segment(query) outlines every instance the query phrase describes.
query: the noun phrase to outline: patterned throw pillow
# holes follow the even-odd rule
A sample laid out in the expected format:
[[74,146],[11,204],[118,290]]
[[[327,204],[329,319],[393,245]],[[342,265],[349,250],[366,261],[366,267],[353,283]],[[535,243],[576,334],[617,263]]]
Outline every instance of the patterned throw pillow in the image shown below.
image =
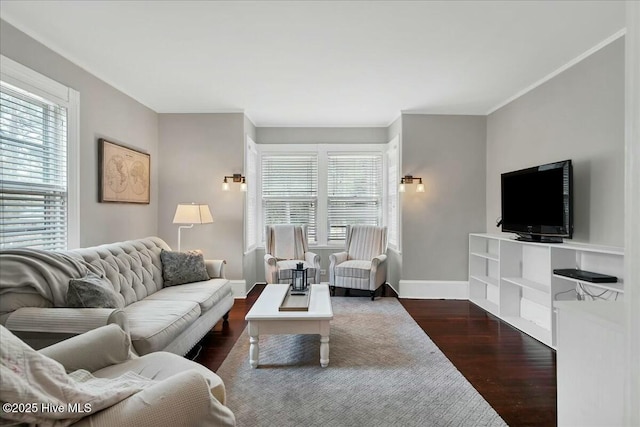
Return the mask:
[[85,277],[77,279],[70,279],[66,299],[67,307],[76,308],[124,308],[124,301],[123,297],[115,292],[109,280],[90,272]]
[[210,278],[207,272],[202,251],[196,251],[178,252],[162,250],[160,255],[163,269],[163,281],[165,287],[179,285],[193,282],[210,280]]

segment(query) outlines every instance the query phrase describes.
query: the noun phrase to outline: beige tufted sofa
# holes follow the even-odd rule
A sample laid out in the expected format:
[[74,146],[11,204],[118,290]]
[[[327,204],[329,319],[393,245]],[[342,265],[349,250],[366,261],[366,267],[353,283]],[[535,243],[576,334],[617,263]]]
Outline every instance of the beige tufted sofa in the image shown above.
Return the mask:
[[[230,282],[224,277],[224,260],[205,260],[206,266],[210,280],[163,288],[162,266],[160,255],[162,249],[171,250],[161,238],[149,237],[143,239],[133,240],[61,252],[104,275],[115,289],[124,298],[125,307],[121,309],[93,308],[65,308],[55,296],[58,292],[66,294],[66,287],[70,278],[61,273],[50,275],[46,272],[37,271],[28,260],[19,263],[3,262],[0,252],[0,322],[6,327],[34,348],[38,349],[102,326],[114,323],[130,334],[134,350],[139,355],[162,351],[184,355],[221,319],[226,316],[234,303]],[[27,284],[35,278],[39,279],[45,274],[48,290],[32,290],[30,286],[7,288],[7,282],[18,282],[22,273]]]

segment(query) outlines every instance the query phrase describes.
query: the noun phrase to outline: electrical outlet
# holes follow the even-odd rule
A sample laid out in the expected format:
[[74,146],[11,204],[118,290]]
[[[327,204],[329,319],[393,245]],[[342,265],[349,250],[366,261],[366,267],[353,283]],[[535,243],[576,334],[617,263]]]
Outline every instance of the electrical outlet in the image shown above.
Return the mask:
[[321,275],[326,275],[326,269],[321,269],[320,272]]

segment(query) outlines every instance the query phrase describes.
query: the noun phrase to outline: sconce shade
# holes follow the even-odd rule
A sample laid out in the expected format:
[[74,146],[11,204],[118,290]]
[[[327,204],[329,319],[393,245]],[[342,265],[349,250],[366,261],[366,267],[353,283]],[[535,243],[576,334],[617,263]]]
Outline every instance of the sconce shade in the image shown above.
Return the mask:
[[208,205],[206,204],[198,204],[193,203],[189,204],[178,204],[173,221],[174,224],[205,224],[213,222],[213,218]]
[[225,191],[229,191],[230,189],[229,180],[234,183],[240,183],[240,190],[244,192],[248,191],[247,190],[247,186],[245,178],[242,174],[232,174],[234,175],[224,177],[222,185],[222,190]]
[[414,184],[414,181],[417,181],[416,192],[421,193],[425,193],[425,187],[422,181],[422,178],[410,175],[406,175],[401,178],[398,191],[402,193],[406,192],[406,184]]

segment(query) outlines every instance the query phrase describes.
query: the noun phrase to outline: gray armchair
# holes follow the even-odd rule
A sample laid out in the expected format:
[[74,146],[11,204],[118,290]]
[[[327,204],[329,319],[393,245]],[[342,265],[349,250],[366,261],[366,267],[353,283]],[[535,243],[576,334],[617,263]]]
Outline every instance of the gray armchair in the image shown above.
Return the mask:
[[296,270],[296,264],[302,261],[304,268],[307,268],[307,284],[316,283],[320,283],[320,256],[308,250],[307,229],[307,225],[295,225],[283,224],[281,225],[267,225],[265,228],[265,254],[264,258],[265,268],[265,277],[268,284],[277,283],[291,283],[292,275],[292,270]]
[[346,249],[344,252],[335,253],[330,255],[330,278],[329,282],[334,296],[336,287],[351,289],[368,290],[373,301],[376,292],[386,281],[387,265],[386,261],[387,237],[387,227],[383,227],[364,225],[347,226],[345,245]]

